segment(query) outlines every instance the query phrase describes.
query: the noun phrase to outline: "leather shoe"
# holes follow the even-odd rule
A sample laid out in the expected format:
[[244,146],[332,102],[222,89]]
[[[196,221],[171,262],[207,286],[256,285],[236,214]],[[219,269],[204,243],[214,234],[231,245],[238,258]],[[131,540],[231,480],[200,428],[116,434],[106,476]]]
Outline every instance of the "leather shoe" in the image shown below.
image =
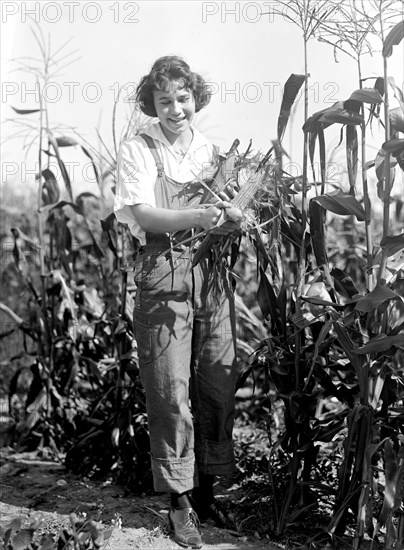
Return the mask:
[[200,533],[198,517],[192,508],[178,509],[171,508],[168,516],[171,529],[173,533],[173,538],[180,546],[189,547],[197,549],[202,548],[202,541]]

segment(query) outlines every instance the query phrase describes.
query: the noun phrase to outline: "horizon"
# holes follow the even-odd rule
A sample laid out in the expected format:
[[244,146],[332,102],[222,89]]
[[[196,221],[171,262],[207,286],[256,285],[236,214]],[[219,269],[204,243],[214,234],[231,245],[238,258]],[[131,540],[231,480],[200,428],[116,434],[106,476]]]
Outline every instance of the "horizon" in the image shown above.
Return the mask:
[[[254,151],[267,151],[276,135],[283,86],[290,74],[303,74],[303,48],[299,28],[284,17],[274,15],[270,10],[277,2],[185,2],[177,1],[127,2],[85,2],[73,9],[76,2],[2,2],[2,50],[4,58],[16,59],[35,51],[35,42],[29,17],[33,18],[49,36],[55,50],[71,38],[67,51],[77,50],[73,57],[77,60],[66,67],[60,76],[50,81],[47,91],[48,106],[51,120],[62,125],[58,135],[75,135],[62,126],[69,124],[97,148],[100,142],[96,128],[110,149],[114,150],[111,122],[114,103],[117,102],[117,141],[121,133],[127,113],[124,94],[131,95],[141,76],[147,73],[154,60],[162,55],[176,54],[182,57],[211,84],[214,92],[210,104],[195,117],[195,126],[212,141],[227,150],[235,138],[240,139],[240,151],[246,150],[252,138]],[[309,115],[347,98],[358,87],[355,63],[342,52],[335,63],[333,48],[313,39],[309,44]],[[35,152],[31,149],[25,161],[20,160],[23,153],[23,140],[11,140],[12,124],[2,124],[2,184],[35,186]],[[2,121],[13,116],[11,106],[22,109],[35,108],[38,104],[34,91],[34,76],[14,71],[13,63],[9,61],[3,67]],[[294,107],[282,144],[290,157],[290,169],[299,170],[303,139],[303,102],[301,97]],[[393,54],[388,60],[389,72],[399,86],[404,82],[402,44],[393,48]],[[374,57],[363,56],[363,75],[373,79],[382,74],[382,57],[376,51]],[[339,127],[326,132],[327,152],[331,152],[339,139]],[[82,154],[66,147],[63,152],[66,163],[83,163]],[[80,188],[94,190],[94,186],[81,173],[76,182]],[[384,140],[379,128],[372,147],[374,156]],[[343,178],[345,157],[339,162]],[[153,30],[159,38],[151,41]],[[123,90],[118,102],[118,90],[121,86]],[[180,32],[171,32],[180,25]],[[34,124],[36,115],[30,115]],[[392,107],[396,106],[392,95]],[[158,9],[159,19],[154,16]]]

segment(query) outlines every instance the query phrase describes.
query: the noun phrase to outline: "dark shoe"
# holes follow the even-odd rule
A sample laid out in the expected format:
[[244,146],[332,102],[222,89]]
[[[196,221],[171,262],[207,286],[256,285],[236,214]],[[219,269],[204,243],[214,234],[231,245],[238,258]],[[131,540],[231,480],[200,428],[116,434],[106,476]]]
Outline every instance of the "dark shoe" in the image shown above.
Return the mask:
[[198,504],[198,501],[193,500],[192,503],[198,515],[198,517],[201,523],[205,523],[208,519],[212,519],[217,526],[231,530],[237,530],[234,515],[224,509],[220,502],[215,499],[209,504]]
[[199,528],[199,521],[196,514],[192,508],[187,508],[178,510],[171,508],[168,516],[171,529],[173,533],[173,538],[180,546],[189,547],[197,549],[202,548],[202,541]]

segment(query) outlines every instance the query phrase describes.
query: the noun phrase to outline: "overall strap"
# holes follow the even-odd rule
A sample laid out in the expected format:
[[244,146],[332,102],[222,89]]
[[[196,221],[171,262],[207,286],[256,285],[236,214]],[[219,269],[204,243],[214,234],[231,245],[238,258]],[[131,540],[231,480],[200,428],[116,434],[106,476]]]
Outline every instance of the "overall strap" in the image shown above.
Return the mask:
[[155,142],[151,137],[146,134],[143,133],[139,135],[143,138],[147,145],[154,159],[158,173],[159,177],[160,176],[164,174],[164,164],[157,149]]

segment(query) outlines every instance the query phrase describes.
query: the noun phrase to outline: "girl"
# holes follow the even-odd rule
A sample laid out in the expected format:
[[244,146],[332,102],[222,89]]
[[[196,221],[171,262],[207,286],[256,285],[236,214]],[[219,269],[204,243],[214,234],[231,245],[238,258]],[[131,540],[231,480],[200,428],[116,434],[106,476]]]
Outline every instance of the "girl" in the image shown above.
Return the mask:
[[218,507],[213,495],[214,476],[231,474],[234,467],[232,435],[234,410],[235,365],[235,320],[232,288],[224,269],[214,270],[208,256],[192,268],[192,245],[186,247],[180,243],[195,230],[209,230],[216,225],[224,209],[231,205],[223,200],[207,207],[200,204],[207,192],[198,182],[207,178],[218,157],[218,149],[192,126],[193,116],[210,102],[210,95],[207,85],[201,76],[191,71],[188,64],[175,55],[157,59],[148,75],[142,78],[137,88],[136,100],[143,113],[159,119],[143,133],[122,143],[119,151],[115,211],[118,221],[127,224],[132,234],[139,242],[140,250],[135,267],[135,280],[137,287],[134,316],[134,327],[138,348],[140,375],[145,390],[151,446],[151,458],[154,487],[157,492],[168,491],[172,495],[169,520],[176,542],[199,549],[202,545],[197,514],[202,521],[209,517],[218,520]]

